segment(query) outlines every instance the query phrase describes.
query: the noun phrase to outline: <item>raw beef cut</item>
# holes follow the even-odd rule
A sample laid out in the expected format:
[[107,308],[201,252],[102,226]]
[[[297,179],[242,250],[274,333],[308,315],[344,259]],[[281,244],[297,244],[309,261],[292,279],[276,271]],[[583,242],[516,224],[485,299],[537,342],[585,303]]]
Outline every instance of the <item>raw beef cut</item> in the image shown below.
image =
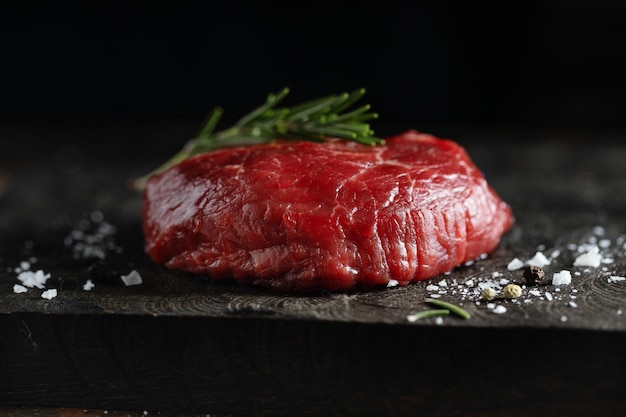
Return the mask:
[[154,261],[173,269],[204,275],[216,280],[233,280],[242,284],[263,286],[286,292],[366,290],[387,285],[393,279],[403,286],[412,281],[432,278],[493,250],[514,221],[511,209],[488,184],[480,171],[458,143],[414,131],[387,138],[385,145],[368,146],[349,141],[333,140],[323,143],[287,141],[260,145],[225,148],[190,158],[151,178],[144,189],[143,223],[147,252]]

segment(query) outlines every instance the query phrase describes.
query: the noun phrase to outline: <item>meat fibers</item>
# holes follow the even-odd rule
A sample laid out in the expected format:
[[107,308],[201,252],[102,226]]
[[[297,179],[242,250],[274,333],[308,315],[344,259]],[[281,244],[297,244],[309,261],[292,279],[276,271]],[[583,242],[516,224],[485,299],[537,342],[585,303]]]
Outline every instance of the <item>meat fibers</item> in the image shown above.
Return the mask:
[[224,148],[190,158],[151,178],[145,187],[142,218],[146,249],[152,260],[171,269],[202,275],[214,280],[229,280],[245,285],[268,287],[283,292],[339,291],[366,290],[386,286],[390,281],[402,285],[435,277],[494,250],[514,222],[512,211],[489,184],[463,148],[456,142],[411,130],[386,139],[384,145],[370,146],[343,140],[331,140],[326,142],[284,141],[259,145]]

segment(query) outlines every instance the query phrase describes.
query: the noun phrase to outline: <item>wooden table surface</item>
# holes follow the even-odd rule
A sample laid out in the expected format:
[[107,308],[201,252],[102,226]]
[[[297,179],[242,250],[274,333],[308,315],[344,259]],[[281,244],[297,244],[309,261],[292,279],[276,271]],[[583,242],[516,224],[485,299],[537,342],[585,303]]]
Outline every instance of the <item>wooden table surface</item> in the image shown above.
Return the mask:
[[[513,208],[517,222],[493,254],[432,280],[361,293],[279,294],[170,271],[151,262],[144,253],[140,222],[141,196],[128,188],[127,181],[153,168],[182,144],[191,130],[185,123],[156,126],[112,124],[94,130],[87,126],[0,126],[0,134],[14,156],[0,158],[0,406],[5,415],[105,415],[197,415],[228,416],[311,415],[527,415],[532,412],[542,415],[615,415],[626,410],[624,343],[626,339],[626,205],[626,147],[622,133],[556,129],[435,129],[430,132],[462,143],[496,190]],[[460,305],[472,315],[466,320],[454,315],[409,322],[409,315],[430,308],[424,300],[433,297]],[[539,252],[549,258],[542,285],[526,285],[521,271],[506,268],[515,257],[525,263]],[[14,293],[20,266],[51,273],[45,288]],[[488,285],[500,289],[509,282],[521,284],[523,291],[519,299],[480,300],[480,288]],[[600,267],[573,266],[577,256],[592,245],[599,245],[604,260]],[[155,139],[151,152],[125,147],[136,137]],[[553,273],[568,270],[573,276],[570,285],[552,286]],[[143,284],[126,287],[120,278],[134,270],[140,274]],[[57,297],[42,299],[43,290],[57,288]],[[89,278],[96,284],[90,291],[82,287]]]

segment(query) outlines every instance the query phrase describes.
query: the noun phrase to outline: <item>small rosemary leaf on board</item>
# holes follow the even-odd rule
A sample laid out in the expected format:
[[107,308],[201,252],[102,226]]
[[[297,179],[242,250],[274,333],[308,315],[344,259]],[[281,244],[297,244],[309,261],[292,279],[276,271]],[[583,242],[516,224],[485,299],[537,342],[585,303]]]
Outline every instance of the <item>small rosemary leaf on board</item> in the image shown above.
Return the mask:
[[442,316],[447,315],[451,312],[447,309],[431,309],[419,312],[407,316],[407,321],[412,322],[427,318]]
[[456,305],[443,301],[435,299],[426,299],[425,301],[430,304],[434,305],[434,306],[446,309],[464,319],[468,319],[472,316],[466,310]]

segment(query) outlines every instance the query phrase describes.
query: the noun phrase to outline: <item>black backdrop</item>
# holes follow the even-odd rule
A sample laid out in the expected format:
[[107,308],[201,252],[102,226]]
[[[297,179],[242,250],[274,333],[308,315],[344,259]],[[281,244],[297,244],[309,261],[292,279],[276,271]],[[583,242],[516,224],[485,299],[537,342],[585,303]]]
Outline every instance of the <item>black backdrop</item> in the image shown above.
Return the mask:
[[0,121],[6,125],[14,123],[174,119],[201,120],[214,105],[225,107],[225,124],[263,101],[267,93],[288,86],[292,90],[288,103],[361,87],[368,89],[366,99],[381,115],[380,122],[419,128],[423,125],[581,126],[619,128],[625,125],[626,69],[626,2],[603,0],[485,2],[456,1],[412,2],[390,1],[352,4],[319,2],[296,6],[273,2],[180,2],[170,6],[155,2],[150,6],[83,6],[79,8],[47,5],[2,7],[0,15],[1,92]]

